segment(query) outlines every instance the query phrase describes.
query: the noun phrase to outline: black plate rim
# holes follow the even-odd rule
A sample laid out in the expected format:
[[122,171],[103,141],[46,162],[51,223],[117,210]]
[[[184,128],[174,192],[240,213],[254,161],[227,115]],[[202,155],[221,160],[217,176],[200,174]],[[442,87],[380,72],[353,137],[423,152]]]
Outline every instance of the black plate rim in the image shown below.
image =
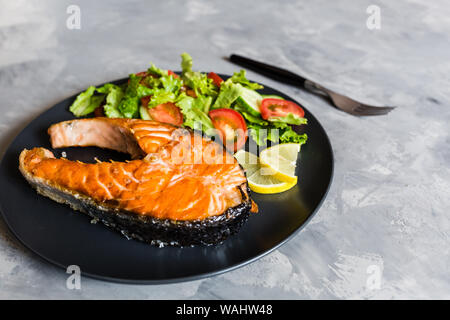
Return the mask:
[[[269,249],[254,257],[222,269],[190,276],[181,277],[177,277],[161,280],[137,279],[125,279],[114,277],[109,277],[82,271],[81,275],[98,280],[122,284],[139,285],[154,285],[178,283],[199,280],[216,276],[232,271],[252,263],[271,253],[289,241],[299,233],[310,221],[314,217],[321,207],[328,194],[334,179],[334,154],[330,139],[322,125],[312,113],[302,103],[301,106],[309,113],[308,117],[312,117],[323,132],[325,136],[325,141],[330,151],[330,165],[331,163],[330,178],[327,187],[319,203],[303,223],[283,240]],[[0,212],[9,230],[22,245],[44,261],[46,261],[66,271],[66,266],[50,258],[43,255],[28,244],[16,233],[7,218],[0,202]],[[29,127],[29,125],[39,117],[52,110],[57,105],[65,100],[74,99],[80,92],[61,100],[38,115],[24,126],[20,132],[14,137],[2,155],[0,163],[0,167],[3,166],[5,155],[16,139],[21,133]],[[288,96],[278,90],[259,82],[257,82],[278,94]],[[120,83],[124,82],[129,78],[122,78],[117,80],[106,82],[109,83]],[[220,77],[226,78],[230,77],[229,75],[219,74]],[[96,86],[101,86],[105,83]]]

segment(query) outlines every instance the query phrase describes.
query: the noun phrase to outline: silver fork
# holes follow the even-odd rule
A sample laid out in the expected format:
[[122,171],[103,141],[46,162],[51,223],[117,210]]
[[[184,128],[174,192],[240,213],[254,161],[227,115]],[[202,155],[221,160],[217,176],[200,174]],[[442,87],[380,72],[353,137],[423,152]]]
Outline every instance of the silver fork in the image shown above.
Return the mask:
[[308,91],[326,96],[330,98],[336,107],[350,114],[358,116],[366,116],[383,115],[388,113],[396,107],[389,106],[379,107],[373,106],[359,102],[348,97],[337,93],[320,85],[309,80],[305,79],[304,86]]
[[315,94],[318,94],[329,98],[335,107],[347,113],[357,116],[366,116],[385,115],[395,108],[391,106],[381,106],[383,107],[374,106],[362,103],[326,88],[319,84],[287,70],[260,62],[239,55],[233,54],[229,58],[230,61],[239,65],[246,67],[276,80],[302,87]]

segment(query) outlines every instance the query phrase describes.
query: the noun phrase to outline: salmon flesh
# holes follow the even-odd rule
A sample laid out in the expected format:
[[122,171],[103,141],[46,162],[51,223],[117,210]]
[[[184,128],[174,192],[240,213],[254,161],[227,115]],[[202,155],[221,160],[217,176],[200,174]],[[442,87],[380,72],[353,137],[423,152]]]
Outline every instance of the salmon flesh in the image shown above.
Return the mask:
[[55,157],[51,151],[44,148],[25,149],[20,154],[19,169],[27,181],[41,194],[61,203],[68,204],[74,209],[84,213],[129,237],[160,246],[167,245],[184,246],[217,244],[238,231],[248,218],[250,211],[258,211],[251,199],[246,177],[242,168],[233,157],[219,144],[190,130],[152,121],[133,119],[92,118],[67,121],[52,125],[48,131],[53,148],[80,146],[96,146],[130,154],[133,160],[122,162],[100,162],[92,164]]

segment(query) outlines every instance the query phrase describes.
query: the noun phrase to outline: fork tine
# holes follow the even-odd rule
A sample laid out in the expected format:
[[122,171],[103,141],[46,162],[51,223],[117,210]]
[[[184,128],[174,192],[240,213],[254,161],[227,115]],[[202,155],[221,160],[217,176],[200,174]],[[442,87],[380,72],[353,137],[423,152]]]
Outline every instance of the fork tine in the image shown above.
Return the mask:
[[365,104],[362,104],[362,103],[355,109],[368,110],[389,110],[389,111],[395,108],[396,107],[385,106],[387,107],[378,107]]
[[389,112],[396,108],[397,107],[390,106],[387,106],[383,107],[372,107],[378,110],[384,110],[388,112]]
[[352,111],[359,115],[383,115],[388,113],[394,109],[396,108],[394,107],[375,107],[367,105],[362,104]]
[[366,112],[361,112],[357,114],[360,116],[372,116],[385,115],[389,113],[389,111],[384,111],[380,112],[376,111],[364,111]]
[[361,116],[369,116],[384,115],[390,112],[386,111],[382,111],[364,110],[360,110],[352,112],[354,115]]

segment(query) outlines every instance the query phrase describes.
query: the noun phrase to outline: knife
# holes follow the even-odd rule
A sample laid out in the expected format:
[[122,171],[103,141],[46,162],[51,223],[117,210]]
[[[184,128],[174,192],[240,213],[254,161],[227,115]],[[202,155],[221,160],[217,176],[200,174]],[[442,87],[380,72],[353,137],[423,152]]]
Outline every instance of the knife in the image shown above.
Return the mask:
[[343,111],[357,116],[380,115],[386,114],[396,107],[380,107],[368,105],[354,100],[348,97],[333,91],[324,87],[318,83],[305,78],[297,74],[287,70],[261,62],[250,59],[233,53],[229,58],[229,61],[252,70],[266,76],[278,81],[298,86],[316,94],[330,98],[333,105]]

